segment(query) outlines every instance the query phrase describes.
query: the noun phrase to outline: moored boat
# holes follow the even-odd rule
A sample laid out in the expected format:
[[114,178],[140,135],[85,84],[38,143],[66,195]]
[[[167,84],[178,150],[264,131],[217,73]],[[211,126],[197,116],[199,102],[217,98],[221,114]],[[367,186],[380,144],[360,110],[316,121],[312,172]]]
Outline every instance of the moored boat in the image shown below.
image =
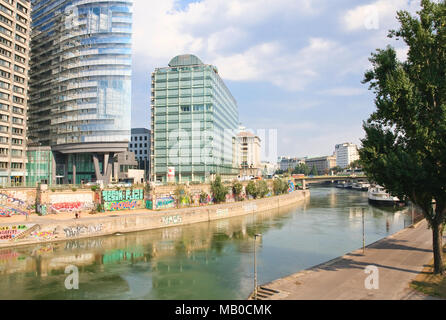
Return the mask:
[[387,192],[383,187],[379,186],[375,186],[368,189],[368,199],[371,204],[382,206],[393,206],[403,204],[403,203],[398,197],[394,197]]

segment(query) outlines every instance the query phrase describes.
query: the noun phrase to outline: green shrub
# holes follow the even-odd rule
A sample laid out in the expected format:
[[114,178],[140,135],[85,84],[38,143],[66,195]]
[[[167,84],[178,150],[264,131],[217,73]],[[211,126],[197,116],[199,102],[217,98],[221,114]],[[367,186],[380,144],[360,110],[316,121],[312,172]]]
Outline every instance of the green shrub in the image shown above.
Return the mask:
[[233,194],[237,201],[238,200],[239,200],[241,192],[243,191],[243,186],[240,182],[236,181],[238,182],[234,182],[233,187],[232,185],[232,190]]

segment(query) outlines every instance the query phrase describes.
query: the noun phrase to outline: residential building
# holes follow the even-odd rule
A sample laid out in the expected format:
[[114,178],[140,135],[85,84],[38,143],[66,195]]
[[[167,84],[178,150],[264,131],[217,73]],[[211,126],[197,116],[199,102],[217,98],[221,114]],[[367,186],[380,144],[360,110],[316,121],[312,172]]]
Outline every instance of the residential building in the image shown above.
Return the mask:
[[278,162],[281,171],[284,171],[293,170],[300,164],[305,164],[305,158],[300,158],[284,157],[280,157],[279,160],[279,164]]
[[260,156],[261,150],[261,141],[259,137],[248,131],[244,127],[240,127],[240,131],[237,135],[237,143],[240,149],[239,152],[239,158],[240,176],[260,176],[262,173],[262,169]]
[[315,167],[319,175],[329,174],[330,170],[331,169],[335,167],[336,167],[336,156],[332,155],[334,156],[328,156],[313,158],[309,158],[305,160],[305,163],[311,171],[313,167]]
[[5,0],[0,2],[0,186],[19,186],[24,185],[26,178],[27,115],[28,87],[29,55],[30,39],[30,21],[31,5],[29,1],[23,0]]
[[87,0],[32,0],[32,34],[30,72],[29,139],[33,146],[50,146],[57,165],[52,177],[52,183],[71,183],[76,184],[89,181],[102,181],[107,184],[111,179],[114,155],[127,151],[130,139],[131,119],[131,78],[132,0],[111,0],[103,1]]
[[342,143],[344,144],[339,144],[335,146],[335,150],[337,165],[338,166],[344,169],[346,168],[353,162],[360,159],[359,153],[357,145],[356,145],[352,143]]
[[138,168],[145,171],[145,177],[146,181],[149,177],[150,167],[150,157],[151,153],[150,150],[151,140],[150,138],[151,134],[149,129],[143,128],[135,128],[131,130],[131,140],[129,144],[129,150],[135,154],[136,161],[138,162]]
[[193,55],[181,55],[174,58],[169,62],[168,67],[158,68],[152,73],[151,130],[152,134],[151,157],[151,173],[153,181],[167,182],[169,169],[175,173],[174,182],[203,182],[212,180],[217,175],[221,175],[223,180],[232,179],[238,176],[239,170],[236,161],[236,137],[239,120],[237,103],[219,75],[217,68],[211,65],[205,64],[197,57]]

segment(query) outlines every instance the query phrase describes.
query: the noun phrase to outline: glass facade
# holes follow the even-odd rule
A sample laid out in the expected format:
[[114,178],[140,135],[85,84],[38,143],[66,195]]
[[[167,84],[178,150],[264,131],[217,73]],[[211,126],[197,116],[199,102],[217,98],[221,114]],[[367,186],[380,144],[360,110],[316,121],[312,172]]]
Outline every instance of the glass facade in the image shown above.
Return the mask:
[[30,148],[27,152],[27,159],[28,157],[27,167],[28,177],[26,183],[26,187],[36,187],[39,183],[52,185],[52,176],[55,170],[54,165],[53,153],[49,147],[36,147]]
[[131,120],[131,70],[132,0],[107,1],[83,0],[33,0],[32,23],[33,30],[32,39],[30,83],[29,138],[34,143],[45,146],[51,146],[86,143],[128,142],[130,138]]
[[194,55],[181,55],[172,59],[168,67],[156,69],[152,76],[152,150],[151,172],[153,181],[167,182],[169,168],[175,168],[175,182],[185,182],[190,181],[205,182],[217,174],[227,178],[238,176],[238,169],[234,145],[239,121],[237,103],[218,74],[217,68],[211,65],[205,65]]

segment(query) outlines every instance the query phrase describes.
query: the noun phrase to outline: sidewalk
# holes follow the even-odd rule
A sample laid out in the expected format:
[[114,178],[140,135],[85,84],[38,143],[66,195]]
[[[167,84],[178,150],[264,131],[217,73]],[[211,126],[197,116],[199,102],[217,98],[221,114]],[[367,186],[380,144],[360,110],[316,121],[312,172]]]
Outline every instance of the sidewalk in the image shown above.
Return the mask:
[[[430,262],[433,256],[432,249],[432,232],[428,228],[427,222],[423,220],[413,228],[405,229],[394,235],[379,241],[366,248],[366,252],[364,257],[361,249],[329,262],[267,284],[261,287],[274,290],[279,292],[267,298],[260,297],[264,300],[268,299],[277,300],[389,300],[422,299],[435,299],[416,292],[409,287],[410,282],[423,270],[424,266]],[[365,273],[366,266],[376,266],[379,271],[379,290],[366,290],[365,281],[371,275]]]

